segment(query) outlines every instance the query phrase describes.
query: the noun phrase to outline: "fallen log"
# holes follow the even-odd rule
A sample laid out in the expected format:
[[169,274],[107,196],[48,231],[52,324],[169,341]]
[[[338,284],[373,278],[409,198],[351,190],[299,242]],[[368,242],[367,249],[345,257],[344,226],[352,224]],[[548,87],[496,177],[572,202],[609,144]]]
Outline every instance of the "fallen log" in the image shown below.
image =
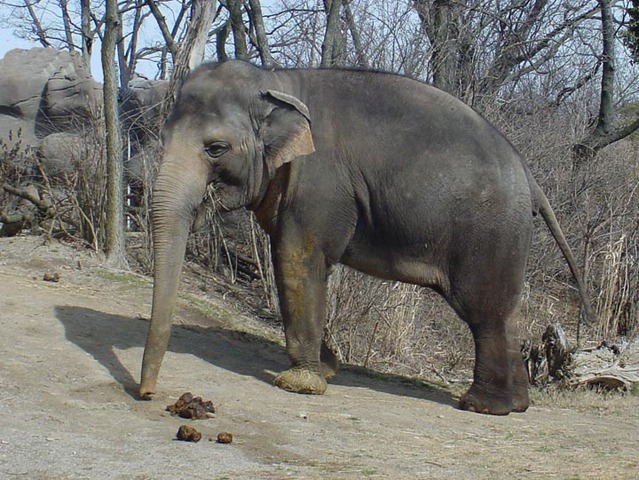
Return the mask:
[[631,391],[633,384],[639,383],[639,337],[631,341],[623,341],[610,345],[605,342],[598,347],[593,349],[579,351],[572,354],[572,360],[570,366],[570,374],[568,378],[570,385],[594,385],[608,389],[622,389]]
[[522,353],[528,371],[529,381],[532,385],[542,385],[552,382],[559,382],[566,386],[586,385],[599,387],[605,390],[620,389],[630,391],[635,384],[639,384],[639,337],[632,340],[620,339],[613,343],[604,342],[597,347],[578,350],[570,346],[562,326],[556,323],[548,326],[542,337],[542,341],[535,343],[529,340],[523,344]]

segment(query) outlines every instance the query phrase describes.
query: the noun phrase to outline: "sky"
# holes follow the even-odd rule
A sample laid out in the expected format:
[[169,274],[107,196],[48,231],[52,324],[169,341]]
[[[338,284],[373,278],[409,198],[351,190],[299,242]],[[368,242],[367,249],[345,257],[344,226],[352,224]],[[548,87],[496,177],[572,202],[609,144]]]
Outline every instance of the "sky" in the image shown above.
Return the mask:
[[[36,41],[32,42],[16,37],[11,26],[7,27],[2,20],[10,15],[12,8],[0,3],[0,58],[3,58],[7,52],[13,49],[18,48],[26,49],[42,47],[40,43]],[[99,38],[95,38],[95,42],[93,48],[93,52],[91,60],[91,68],[93,77],[98,81],[102,82],[102,74],[100,52],[100,42]],[[141,63],[138,67],[138,72],[151,78],[157,73],[157,69],[153,65]],[[145,22],[149,25],[154,25],[153,22]]]
[[[12,31],[13,29],[0,27],[0,58],[4,57],[7,52],[15,48],[24,48],[26,49],[39,46],[38,44],[28,42],[24,40],[15,37]],[[2,8],[0,6],[0,11]]]
[[[0,58],[3,58],[6,53],[15,48],[20,48],[27,49],[41,46],[40,42],[30,42],[16,37],[13,32],[13,28],[4,26],[2,20],[10,15],[12,11],[12,7],[6,6],[3,1],[0,5]],[[94,44],[91,64],[92,74],[96,80],[102,81],[100,53],[100,43],[97,37]],[[144,24],[140,41],[144,41],[144,39],[156,39],[160,35],[153,21],[148,21]],[[140,62],[136,69],[137,72],[152,79],[157,73],[157,67],[152,62]],[[262,0],[262,6],[265,11],[274,3],[273,0]]]

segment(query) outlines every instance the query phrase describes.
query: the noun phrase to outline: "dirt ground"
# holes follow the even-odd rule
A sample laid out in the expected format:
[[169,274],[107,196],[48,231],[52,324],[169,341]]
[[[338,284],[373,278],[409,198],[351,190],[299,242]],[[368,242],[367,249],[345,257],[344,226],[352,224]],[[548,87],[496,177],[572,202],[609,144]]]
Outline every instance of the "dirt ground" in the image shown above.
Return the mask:
[[[278,332],[232,311],[221,299],[204,298],[192,292],[182,293],[170,348],[164,362],[157,397],[151,402],[137,401],[135,394],[150,308],[151,281],[145,277],[108,270],[99,259],[57,243],[45,244],[42,238],[25,237],[0,240],[0,479],[217,479],[506,478],[636,478],[639,470],[639,397],[628,395],[592,399],[594,394],[573,393],[566,397],[535,396],[536,402],[527,413],[495,418],[456,410],[456,397],[446,389],[349,368],[336,377],[324,396],[307,396],[285,393],[272,385],[273,375],[288,365]],[[212,400],[218,409],[214,419],[191,421],[171,417],[164,409],[186,390]],[[203,433],[203,440],[193,444],[174,440],[180,424],[190,424]],[[207,440],[224,431],[234,434],[234,443],[225,445]],[[60,273],[59,283],[42,280],[46,272]]]

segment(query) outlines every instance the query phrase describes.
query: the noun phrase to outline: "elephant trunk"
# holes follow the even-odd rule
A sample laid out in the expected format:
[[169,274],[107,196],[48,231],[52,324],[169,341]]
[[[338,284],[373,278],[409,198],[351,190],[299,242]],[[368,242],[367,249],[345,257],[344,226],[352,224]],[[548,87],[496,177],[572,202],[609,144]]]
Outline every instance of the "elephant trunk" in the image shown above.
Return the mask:
[[139,393],[142,398],[147,398],[154,394],[161,363],[168,346],[172,321],[189,231],[195,209],[201,202],[206,189],[206,176],[197,171],[188,173],[186,168],[178,163],[165,160],[158,175],[153,194],[152,222],[153,226],[154,278],[152,311],[151,320],[144,352]]

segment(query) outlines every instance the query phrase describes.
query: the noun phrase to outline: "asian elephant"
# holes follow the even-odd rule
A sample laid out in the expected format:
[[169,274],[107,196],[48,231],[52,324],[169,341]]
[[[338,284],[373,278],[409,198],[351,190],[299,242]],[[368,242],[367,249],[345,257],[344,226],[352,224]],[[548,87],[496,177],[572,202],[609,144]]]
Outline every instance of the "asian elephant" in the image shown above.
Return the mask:
[[475,346],[474,382],[460,400],[460,408],[494,415],[526,410],[529,404],[525,368],[508,326],[518,308],[533,228],[533,216],[540,213],[558,243],[575,278],[587,314],[590,310],[586,292],[573,256],[548,201],[514,147],[490,123],[457,99],[435,88],[398,75],[354,70],[324,69],[265,70],[242,61],[203,65],[189,76],[162,131],[164,155],[154,188],[152,213],[155,263],[152,317],[144,353],[140,395],[147,398],[155,393],[160,364],[167,348],[185,247],[192,219],[210,185],[219,209],[229,210],[247,207],[270,236],[290,368],[274,379],[277,386],[293,392],[323,394],[327,377],[336,372],[337,359],[323,343],[327,279],[332,265],[340,263],[378,277],[430,287],[440,293],[472,330]]

